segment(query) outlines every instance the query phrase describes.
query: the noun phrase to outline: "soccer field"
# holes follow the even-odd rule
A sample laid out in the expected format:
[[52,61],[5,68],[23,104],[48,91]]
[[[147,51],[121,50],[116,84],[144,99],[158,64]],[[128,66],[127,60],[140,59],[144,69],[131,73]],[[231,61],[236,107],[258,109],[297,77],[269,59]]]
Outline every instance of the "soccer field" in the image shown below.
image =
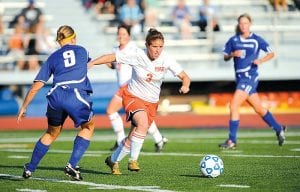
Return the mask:
[[[69,158],[72,148],[74,138],[77,132],[64,130],[58,140],[53,144],[35,172],[32,178],[25,180],[21,177],[24,164],[29,161],[35,143],[44,131],[7,131],[1,132],[0,143],[0,191],[23,191],[40,192],[87,191],[150,191],[156,192],[179,191],[294,191],[300,191],[300,128],[290,128],[287,133],[287,141],[283,147],[278,147],[274,132],[268,129],[254,130],[241,129],[239,133],[238,148],[234,150],[221,150],[217,145],[225,140],[227,133],[227,129],[162,129],[161,131],[169,140],[163,152],[155,154],[153,141],[151,137],[147,135],[139,161],[141,169],[138,173],[127,171],[127,157],[120,164],[120,169],[123,174],[119,176],[111,175],[109,169],[104,163],[105,158],[112,153],[108,150],[114,143],[114,136],[111,130],[97,130],[87,152],[79,163],[84,181],[71,181],[63,174],[63,169]],[[220,156],[224,163],[224,173],[216,178],[206,178],[200,175],[199,162],[205,154],[214,154]]]

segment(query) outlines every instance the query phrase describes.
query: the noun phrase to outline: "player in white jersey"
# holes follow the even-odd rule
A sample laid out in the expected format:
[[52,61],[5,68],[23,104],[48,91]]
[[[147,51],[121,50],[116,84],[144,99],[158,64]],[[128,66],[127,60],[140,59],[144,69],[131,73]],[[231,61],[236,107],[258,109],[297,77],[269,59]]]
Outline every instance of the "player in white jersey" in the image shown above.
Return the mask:
[[131,48],[131,50],[126,52],[117,52],[114,54],[103,55],[90,62],[87,66],[91,67],[97,64],[103,64],[115,61],[124,64],[133,66],[132,77],[127,87],[123,87],[123,105],[126,111],[127,121],[131,121],[131,130],[128,135],[128,136],[114,152],[112,155],[106,158],[105,163],[111,168],[112,174],[121,174],[118,164],[126,155],[130,153],[130,156],[128,164],[128,170],[133,171],[139,171],[140,169],[137,161],[148,129],[153,120],[156,115],[161,87],[162,82],[167,71],[170,71],[182,81],[182,84],[179,90],[180,93],[185,94],[189,92],[190,80],[189,76],[184,71],[178,63],[171,57],[163,52],[164,40],[163,34],[155,29],[151,28],[148,32],[146,39],[146,48],[145,50],[135,47]]
[[[111,100],[108,106],[106,111],[109,118],[111,122],[112,127],[116,135],[116,143],[111,149],[113,152],[117,148],[125,137],[124,127],[122,119],[118,112],[122,109],[122,91],[122,87],[127,85],[131,78],[132,74],[132,67],[129,65],[124,65],[118,62],[115,62],[107,64],[110,68],[117,70],[117,76],[118,84],[120,88]],[[113,52],[115,53],[119,51],[124,52],[129,51],[137,46],[132,42],[130,36],[130,26],[124,25],[118,26],[117,36],[119,44],[118,46],[114,47]],[[167,138],[163,137],[157,127],[154,121],[153,121],[148,131],[149,134],[153,136],[155,143],[155,151],[160,152],[167,141]]]

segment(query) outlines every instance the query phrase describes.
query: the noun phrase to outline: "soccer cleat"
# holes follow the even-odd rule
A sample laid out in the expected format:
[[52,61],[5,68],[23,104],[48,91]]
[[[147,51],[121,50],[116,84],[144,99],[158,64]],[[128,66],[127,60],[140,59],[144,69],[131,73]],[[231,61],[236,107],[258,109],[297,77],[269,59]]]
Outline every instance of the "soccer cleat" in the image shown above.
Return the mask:
[[237,147],[236,143],[232,142],[232,140],[228,139],[223,143],[219,144],[219,147],[225,149],[236,149],[236,145]]
[[82,179],[81,174],[79,170],[79,166],[76,166],[75,170],[71,165],[72,164],[67,163],[67,164],[64,170],[64,173],[72,179],[75,180],[79,181],[84,179],[83,178]]
[[161,152],[163,149],[165,145],[168,141],[168,139],[164,137],[162,137],[162,140],[160,142],[156,143],[155,144],[155,152]]
[[111,148],[110,149],[111,151],[115,151],[118,147],[119,146],[117,142],[115,142],[114,146]]
[[287,127],[286,126],[282,126],[282,128],[280,132],[276,133],[277,138],[278,142],[278,145],[281,146],[284,144],[285,140],[285,133],[287,129]]
[[108,156],[105,160],[106,165],[110,167],[111,171],[112,174],[115,175],[121,175],[122,173],[120,172],[118,162],[113,163],[111,160],[111,156]]
[[22,177],[26,179],[30,178],[31,176],[32,178],[32,172],[27,168],[28,164],[25,164],[23,168],[23,172]]
[[140,169],[140,168],[137,161],[135,160],[130,160],[128,163],[128,170],[133,171],[134,171],[138,172]]

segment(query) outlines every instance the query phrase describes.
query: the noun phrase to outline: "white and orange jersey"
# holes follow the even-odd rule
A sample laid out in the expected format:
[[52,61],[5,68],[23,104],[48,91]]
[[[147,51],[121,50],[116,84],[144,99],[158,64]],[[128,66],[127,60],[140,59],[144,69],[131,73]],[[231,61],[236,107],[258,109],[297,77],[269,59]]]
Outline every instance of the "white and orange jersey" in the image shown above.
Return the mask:
[[[132,76],[132,67],[129,65],[123,65],[118,62],[114,62],[113,64],[115,69],[116,69],[117,73],[117,79],[119,87],[121,87],[129,83],[130,80]],[[131,42],[129,42],[125,47],[124,49],[120,50],[119,47],[120,46],[114,47],[113,51],[114,53],[119,52],[124,52],[131,51],[131,50],[136,48],[136,47],[135,43]]]
[[146,51],[137,47],[130,50],[132,51],[120,52],[116,52],[116,59],[119,63],[128,65],[132,66],[133,71],[132,72],[132,77],[128,85],[128,91],[132,94],[148,102],[155,103],[159,101],[159,97],[161,89],[161,85],[167,71],[171,71],[173,74],[175,76],[182,72],[183,70],[180,65],[176,62],[177,61],[162,51],[161,55],[155,60],[151,61],[148,57]]

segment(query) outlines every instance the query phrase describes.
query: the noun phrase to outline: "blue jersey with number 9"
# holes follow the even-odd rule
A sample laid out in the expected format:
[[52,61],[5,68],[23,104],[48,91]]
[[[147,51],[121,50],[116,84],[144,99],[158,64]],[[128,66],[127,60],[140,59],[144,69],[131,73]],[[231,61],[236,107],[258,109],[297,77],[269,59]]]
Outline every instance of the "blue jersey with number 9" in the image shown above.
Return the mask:
[[92,92],[92,88],[89,80],[87,76],[87,64],[90,60],[87,50],[81,46],[75,45],[66,45],[51,54],[51,55],[42,66],[34,81],[38,81],[47,82],[53,74],[53,87],[57,85],[67,85],[71,88],[78,88],[79,90],[83,90],[88,92]]

